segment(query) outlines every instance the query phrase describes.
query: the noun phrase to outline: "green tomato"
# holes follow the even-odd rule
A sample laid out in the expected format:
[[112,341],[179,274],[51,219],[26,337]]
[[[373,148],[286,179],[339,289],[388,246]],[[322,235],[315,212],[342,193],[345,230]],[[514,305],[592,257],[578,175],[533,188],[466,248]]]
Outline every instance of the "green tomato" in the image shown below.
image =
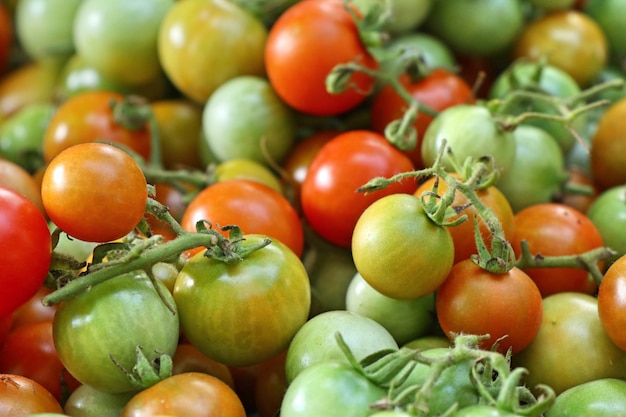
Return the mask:
[[296,126],[294,113],[277,95],[267,79],[255,76],[238,76],[227,81],[218,87],[208,100],[204,108],[202,125],[205,137],[214,154],[222,161],[237,158],[247,158],[268,166],[282,161],[290,150],[295,140]]
[[386,1],[374,0],[355,0],[353,4],[365,14],[370,10],[378,10],[379,14],[386,13],[386,18],[382,25],[382,29],[394,35],[411,32],[418,28],[426,19],[433,5],[433,0],[390,0]]
[[484,404],[475,405],[463,408],[453,415],[453,417],[521,417],[520,415],[504,410],[500,409],[495,406],[488,405]]
[[386,328],[399,345],[406,343],[425,334],[435,326],[435,313],[434,292],[418,298],[405,300],[388,297],[375,290],[360,274],[356,272],[348,288],[346,296],[346,310],[360,314],[375,320]]
[[314,416],[335,417],[367,417],[375,412],[370,406],[385,397],[386,391],[369,380],[361,373],[344,362],[328,361],[315,364],[302,371],[288,386],[283,398],[280,411],[281,417],[310,417]]
[[626,185],[618,185],[602,191],[591,204],[586,213],[587,217],[596,225],[603,239],[604,245],[612,249],[617,252],[616,257],[626,254],[626,236],[621,232],[626,225]]
[[620,63],[626,56],[626,41],[623,34],[624,25],[626,25],[626,3],[620,0],[587,0],[584,4],[583,11],[593,19],[602,30],[608,41],[611,56],[614,63]]
[[92,65],[114,81],[127,84],[142,84],[150,82],[160,76],[161,66],[157,48],[157,39],[162,20],[175,3],[175,0],[154,0],[147,2],[143,0],[84,0],[77,12],[74,23],[74,43],[77,51],[83,58],[87,64]]
[[564,10],[572,8],[576,2],[576,0],[529,0],[529,3],[533,6],[537,8],[547,12],[559,10]]
[[339,332],[356,359],[360,361],[370,355],[385,350],[397,350],[398,346],[392,335],[381,325],[372,319],[359,314],[343,310],[335,310],[322,313],[309,319],[298,331],[293,338],[287,350],[285,369],[287,379],[290,383],[304,370],[316,363],[331,361],[342,361],[348,364],[348,360],[336,341],[336,333]]
[[[201,252],[189,259],[181,270],[176,280],[173,293],[178,308],[182,331],[191,343],[207,356],[219,362],[232,366],[245,366],[257,364],[276,356],[286,350],[292,338],[307,320],[310,308],[310,286],[306,270],[297,255],[281,242],[275,240],[268,245],[249,254],[242,260],[234,264],[228,264],[218,259],[207,257]],[[244,236],[243,246],[258,244],[267,238],[263,235],[249,234]]]
[[119,417],[124,407],[136,393],[135,392],[115,393],[108,393],[97,390],[87,385],[81,385],[74,390],[67,399],[64,405],[64,411],[69,415],[73,417]]
[[[87,291],[60,304],[54,317],[53,328],[54,343],[60,359],[68,371],[80,382],[98,390],[110,393],[130,392],[138,390],[113,360],[130,372],[136,362],[136,346],[142,346],[144,355],[150,362],[162,354],[173,355],[177,346],[179,335],[179,325],[178,316],[168,308],[159,294],[163,295],[169,306],[175,308],[174,300],[168,290],[158,281],[154,284],[144,272],[137,272],[120,275],[92,287]],[[161,286],[158,293],[155,285]]]
[[406,55],[410,53],[415,53],[422,61],[425,66],[430,69],[439,68],[453,69],[457,65],[457,61],[453,53],[447,45],[437,38],[427,33],[419,32],[409,32],[398,36],[391,39],[381,50],[375,52],[381,54],[382,62],[381,61],[382,70],[386,71],[397,71],[403,63],[402,54]]
[[553,405],[546,414],[546,417],[613,417],[626,414],[626,383],[623,379],[607,378],[602,378],[577,385],[570,388],[558,395]]

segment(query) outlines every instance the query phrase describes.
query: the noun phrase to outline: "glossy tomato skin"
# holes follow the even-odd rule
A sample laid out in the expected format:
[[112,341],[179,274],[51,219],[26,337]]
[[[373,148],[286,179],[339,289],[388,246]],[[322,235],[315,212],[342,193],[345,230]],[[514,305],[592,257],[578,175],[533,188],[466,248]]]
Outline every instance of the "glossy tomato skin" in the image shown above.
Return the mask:
[[[510,241],[516,256],[520,257],[522,241],[527,241],[530,251],[533,255],[540,254],[544,256],[572,255],[581,254],[590,250],[602,247],[604,243],[599,230],[587,216],[570,206],[558,203],[542,203],[529,206],[515,214],[514,222],[514,234]],[[535,282],[544,297],[562,291],[576,291],[593,294],[597,288],[590,280],[588,272],[584,269],[566,268],[530,268],[525,271]]]
[[605,245],[617,252],[617,257],[626,254],[626,239],[623,233],[620,232],[626,224],[626,186],[622,185],[617,185],[601,192],[589,206],[586,212],[587,217],[595,224],[602,236],[603,241]]
[[[282,194],[266,185],[247,179],[235,179],[227,181],[218,182],[209,186],[196,195],[184,212],[180,223],[187,231],[195,231],[197,221],[205,220],[217,228],[229,225],[236,225],[245,233],[260,233],[277,240],[288,246],[298,257],[302,254],[304,246],[304,235],[299,216],[295,209],[291,204]],[[198,253],[197,249],[189,253]],[[223,232],[224,236],[229,232]]]
[[166,74],[179,91],[192,100],[203,105],[218,86],[237,75],[252,75],[263,76],[265,72],[263,57],[267,34],[267,30],[261,21],[233,2],[218,0],[193,0],[182,2],[176,2],[163,19],[158,36],[158,50],[160,61]]
[[5,290],[2,293],[0,305],[0,317],[10,315],[37,293],[44,281],[51,263],[52,255],[52,246],[51,237],[46,220],[41,211],[29,200],[24,196],[13,190],[0,186],[0,206],[3,214],[0,218],[0,250],[3,254],[3,261],[0,266],[0,282]]
[[212,359],[200,352],[195,346],[188,342],[180,342],[177,347],[176,351],[172,357],[173,365],[172,374],[176,374],[188,372],[202,372],[217,377],[231,387],[234,388],[234,381],[232,373],[227,365],[223,364]]
[[557,395],[570,388],[594,380],[604,378],[617,378],[622,380],[626,378],[626,353],[613,343],[604,330],[598,315],[598,303],[595,297],[587,294],[572,292],[562,292],[543,298],[543,319],[539,332],[531,343],[522,351],[512,356],[512,366],[526,368],[529,372],[525,379],[527,387],[534,387],[539,383],[546,384],[553,388]]
[[539,330],[542,318],[542,297],[537,287],[525,272],[515,267],[502,274],[492,273],[482,268],[469,259],[456,263],[442,285],[438,288],[435,301],[437,314],[442,330],[452,340],[455,334],[461,333],[482,335],[489,334],[489,338],[480,342],[483,348],[490,349],[499,338],[507,337],[498,342],[498,351],[505,353],[509,348],[515,353],[522,351],[533,339]]
[[570,388],[558,395],[555,402],[546,414],[546,417],[566,417],[570,416],[585,417],[611,417],[623,414],[626,409],[626,381],[614,378],[603,378],[580,384]]
[[45,215],[46,214],[43,205],[40,186],[34,176],[32,175],[24,168],[17,163],[6,160],[0,158],[0,186],[11,189],[26,197],[30,201]]
[[109,393],[97,390],[88,385],[82,384],[71,393],[65,402],[63,407],[66,414],[73,417],[91,417],[95,416],[104,417],[119,417],[121,412],[124,407],[136,393],[134,391],[121,393]]
[[[310,285],[306,271],[300,259],[285,245],[276,239],[270,244],[247,255],[243,260],[231,265],[217,259],[206,257],[201,252],[189,259],[178,275],[173,293],[178,308],[182,331],[186,338],[203,353],[214,360],[232,366],[247,366],[259,363],[277,355],[286,349],[292,337],[307,320],[310,308]],[[261,243],[268,236],[255,234],[244,234],[243,246]]]
[[219,379],[208,374],[193,372],[187,372],[166,378],[154,385],[136,394],[126,405],[122,411],[120,417],[151,417],[161,415],[183,415],[191,417],[245,417],[246,413],[240,399],[228,385]]
[[412,178],[396,182],[381,190],[367,194],[355,191],[376,176],[388,177],[404,172],[412,171],[414,167],[410,159],[400,151],[395,148],[379,133],[365,130],[356,130],[346,132],[334,137],[321,148],[310,163],[308,172],[301,189],[301,205],[304,216],[315,232],[332,243],[342,247],[350,247],[354,227],[358,219],[365,209],[375,201],[389,194],[400,193],[410,194],[416,190],[416,182]]
[[598,290],[597,301],[598,299],[598,312],[602,325],[610,339],[623,350],[626,351],[626,337],[623,331],[626,320],[626,301],[625,297],[626,291],[626,257],[623,255],[613,262],[606,272],[605,272]]
[[349,82],[357,87],[351,87],[346,91],[339,94],[332,94],[327,91],[325,82],[328,75],[336,65],[349,63],[355,60],[369,68],[377,68],[377,63],[360,39],[354,20],[341,1],[334,0],[314,1],[307,0],[296,3],[285,11],[270,29],[265,50],[265,62],[270,82],[280,97],[290,106],[301,112],[321,116],[338,115],[354,108],[365,100],[372,89],[374,82],[372,78],[357,70],[351,77]]
[[593,145],[590,152],[590,165],[594,183],[602,190],[623,184],[626,180],[626,169],[624,169],[626,142],[626,137],[622,127],[624,118],[626,114],[626,97],[612,104],[601,116],[591,142]]
[[[178,316],[169,309],[145,273],[137,272],[118,276],[96,285],[88,291],[61,303],[58,308],[53,321],[53,334],[55,346],[62,363],[77,380],[98,390],[110,393],[128,392],[137,390],[110,357],[112,356],[124,369],[131,370],[136,361],[136,348],[140,345],[149,362],[163,354],[174,355],[179,336],[179,325]],[[170,293],[160,281],[155,280],[156,285],[161,286],[160,291],[170,307],[176,305]]]
[[69,235],[78,239],[91,242],[104,242],[116,240],[133,231],[144,215],[148,197],[147,184],[142,170],[138,163],[126,152],[109,144],[92,142],[75,145],[61,152],[47,167],[42,179],[41,191],[44,208],[54,224]]
[[[467,103],[472,100],[472,90],[470,85],[461,77],[446,69],[436,69],[425,77],[412,83],[409,76],[405,74],[399,78],[404,87],[414,99],[438,112],[453,105]],[[376,93],[371,106],[371,121],[373,130],[383,134],[388,124],[395,120],[401,119],[409,104],[389,85],[385,85]],[[433,117],[419,111],[413,126],[417,133],[417,143],[414,149],[408,152],[416,168],[420,169],[424,167],[421,156],[421,143],[424,134]]]
[[55,413],[62,414],[63,410],[60,404],[50,392],[40,384],[30,378],[19,375],[11,374],[0,374],[0,414],[7,417],[20,417],[35,413]]

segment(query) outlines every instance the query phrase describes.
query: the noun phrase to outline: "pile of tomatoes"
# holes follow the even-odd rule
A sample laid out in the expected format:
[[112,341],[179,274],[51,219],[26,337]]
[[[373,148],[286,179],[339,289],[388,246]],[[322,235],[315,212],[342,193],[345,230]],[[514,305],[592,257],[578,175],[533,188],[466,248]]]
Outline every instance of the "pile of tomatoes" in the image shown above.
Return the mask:
[[1,0],[0,5],[0,251],[0,414],[13,417],[352,416],[605,416],[626,414],[626,89],[626,4],[619,0]]

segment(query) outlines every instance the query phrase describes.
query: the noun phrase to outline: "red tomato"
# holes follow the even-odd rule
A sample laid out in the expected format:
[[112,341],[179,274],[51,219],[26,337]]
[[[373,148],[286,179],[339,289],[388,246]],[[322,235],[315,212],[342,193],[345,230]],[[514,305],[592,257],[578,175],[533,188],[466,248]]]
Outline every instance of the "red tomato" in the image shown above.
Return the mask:
[[13,39],[13,24],[9,12],[4,4],[0,4],[0,75],[4,72],[7,67],[9,55]]
[[185,342],[178,345],[172,358],[173,364],[172,374],[179,374],[187,372],[201,372],[218,378],[224,382],[232,388],[234,388],[234,379],[228,366],[212,359],[202,353],[191,343]]
[[265,50],[265,60],[268,76],[271,84],[281,98],[289,105],[302,112],[317,115],[335,115],[343,113],[354,108],[366,99],[374,84],[374,80],[360,71],[355,73],[350,77],[350,83],[355,85],[344,92],[335,95],[328,92],[325,84],[327,76],[336,65],[356,61],[369,68],[377,68],[377,63],[361,41],[355,22],[341,0],[306,0],[294,4],[282,14],[270,29]]
[[626,351],[626,334],[624,331],[626,324],[626,255],[623,255],[614,262],[605,273],[599,287],[597,300],[598,304],[598,312],[602,325],[610,339],[621,349]]
[[112,102],[120,102],[125,99],[124,95],[116,92],[106,91],[85,91],[70,98],[59,106],[49,123],[43,138],[43,152],[44,160],[48,162],[63,150],[73,145],[90,142],[101,141],[109,142],[124,146],[135,152],[145,159],[149,161],[151,146],[150,132],[146,123],[140,123],[136,126],[125,126],[123,120],[118,115],[114,115],[112,108]]
[[[192,232],[196,230],[196,225],[198,221],[206,220],[216,228],[237,224],[244,234],[264,234],[285,244],[298,256],[302,255],[304,244],[304,234],[297,211],[284,196],[268,186],[252,180],[234,179],[213,184],[201,191],[190,203],[183,215],[181,223],[184,229]],[[202,249],[198,249],[186,252],[190,255]],[[229,232],[222,232],[226,237]]]
[[[468,103],[472,100],[472,90],[469,84],[461,77],[444,69],[437,69],[423,79],[413,82],[407,74],[401,76],[400,81],[403,86],[414,99],[436,111],[440,111],[457,104]],[[383,134],[388,124],[393,121],[401,118],[409,105],[391,86],[387,85],[380,89],[372,101],[371,110],[371,122],[373,130]],[[424,168],[421,156],[421,139],[433,117],[421,112],[417,116],[413,125],[417,132],[417,146],[408,153],[417,169]]]
[[41,212],[45,214],[41,196],[40,184],[37,181],[26,169],[14,162],[8,160],[0,159],[0,185],[14,190],[25,196],[39,208]]
[[379,133],[363,130],[347,131],[336,136],[323,146],[311,162],[308,173],[301,187],[301,204],[305,218],[319,235],[334,244],[348,249],[351,245],[352,233],[358,219],[365,209],[375,201],[387,195],[395,193],[413,194],[417,185],[413,179],[396,182],[381,190],[368,194],[355,192],[359,188],[375,177],[388,177],[415,169],[407,156],[393,146]]
[[63,409],[59,403],[50,392],[40,384],[33,380],[25,376],[10,374],[0,374],[0,415],[7,417],[21,417],[36,413],[54,413],[63,414]]
[[452,341],[453,335],[461,333],[482,335],[488,334],[489,338],[482,341],[480,346],[489,350],[497,340],[506,336],[498,345],[498,351],[505,352],[510,348],[513,354],[524,349],[533,339],[539,330],[542,320],[542,297],[535,284],[525,272],[515,267],[503,274],[494,274],[482,268],[470,260],[466,259],[454,265],[451,272],[436,293],[436,311],[442,330]]
[[42,299],[53,291],[53,290],[45,286],[42,286],[33,297],[32,297],[19,308],[13,315],[12,329],[22,326],[44,321],[51,321],[53,318],[56,311],[57,305],[49,306],[42,305]]
[[256,409],[260,417],[273,417],[279,415],[279,413],[283,397],[288,385],[287,379],[285,371],[286,351],[285,352],[259,365],[255,381],[254,394]]
[[[521,255],[521,241],[528,241],[530,252],[534,255],[552,256],[580,254],[603,246],[603,240],[599,231],[593,222],[582,213],[570,206],[558,203],[543,203],[529,206],[515,214],[514,221],[514,233],[510,242],[517,256]],[[543,297],[559,292],[574,291],[593,294],[597,288],[585,269],[565,268],[533,268],[524,270],[537,285]]]

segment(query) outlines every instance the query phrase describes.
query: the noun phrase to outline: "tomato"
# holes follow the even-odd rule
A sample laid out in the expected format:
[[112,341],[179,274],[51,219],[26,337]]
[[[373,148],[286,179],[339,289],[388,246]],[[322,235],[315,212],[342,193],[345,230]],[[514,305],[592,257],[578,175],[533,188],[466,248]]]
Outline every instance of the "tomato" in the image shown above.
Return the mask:
[[617,252],[616,257],[626,254],[626,240],[623,234],[619,232],[626,223],[626,186],[622,185],[618,185],[602,191],[589,206],[585,215],[590,219],[600,232],[604,245]]
[[260,364],[255,381],[254,394],[256,409],[260,417],[272,417],[278,415],[288,384],[285,371],[286,351]]
[[[521,254],[521,247],[522,241],[527,241],[530,252],[534,255],[551,256],[581,254],[590,250],[603,247],[604,243],[600,232],[591,220],[582,213],[570,206],[558,203],[544,203],[529,206],[515,214],[514,233],[510,242],[518,258]],[[531,268],[524,271],[535,281],[543,297],[562,291],[578,291],[593,294],[596,289],[596,285],[590,285],[589,273],[585,269],[567,268]]]
[[131,398],[135,395],[135,391],[120,393],[109,393],[97,390],[88,385],[83,384],[76,388],[68,397],[64,405],[64,410],[70,417],[119,417],[122,410]]
[[[429,107],[436,111],[441,111],[454,105],[469,103],[472,99],[472,88],[458,75],[453,73],[446,69],[435,69],[432,73],[414,83],[406,73],[400,77],[400,82],[409,94],[420,103]],[[373,130],[383,134],[389,123],[401,118],[410,105],[389,85],[384,85],[376,94],[372,101],[371,108],[371,122]],[[424,133],[434,117],[419,111],[413,125],[417,133],[417,143],[414,149],[408,153],[417,169],[424,168],[421,156],[421,145]]]
[[28,301],[23,304],[14,312],[13,316],[12,329],[25,325],[28,325],[41,322],[52,321],[57,307],[56,305],[50,306],[46,306],[42,303],[42,299],[53,291],[53,290],[43,285]]
[[161,99],[151,103],[151,109],[156,120],[159,131],[159,139],[162,163],[166,169],[179,169],[183,168],[190,169],[204,169],[206,165],[202,162],[199,152],[202,130],[202,107],[190,100],[184,99]]
[[581,87],[588,87],[608,62],[608,45],[606,37],[601,28],[592,18],[578,10],[563,10],[541,16],[525,26],[517,39],[513,49],[513,58],[527,58],[534,60],[546,59],[548,63],[562,69],[573,77]]
[[454,258],[454,244],[448,229],[437,224],[428,217],[420,199],[410,194],[392,194],[381,198],[368,206],[357,221],[352,238],[352,251],[354,262],[358,272],[369,285],[385,296],[398,299],[415,299],[432,293],[446,278],[453,264]]
[[214,172],[216,181],[226,181],[234,179],[246,179],[256,181],[269,187],[282,194],[283,192],[283,186],[279,178],[267,165],[248,158],[233,158],[220,163],[215,166]]
[[127,147],[138,154],[146,160],[150,159],[151,144],[150,133],[147,123],[143,123],[138,126],[126,126],[120,116],[114,115],[111,105],[113,101],[118,103],[126,99],[122,94],[110,91],[87,91],[68,99],[59,106],[51,119],[45,132],[42,147],[45,162],[49,162],[63,150],[73,145],[98,141],[104,141]]
[[[69,372],[80,382],[98,390],[113,393],[137,391],[125,374],[113,360],[129,372],[135,363],[137,346],[141,346],[144,355],[150,361],[164,354],[173,355],[177,346],[179,334],[179,318],[168,308],[174,305],[174,301],[168,290],[157,280],[154,285],[143,271],[120,275],[94,286],[90,290],[63,302],[59,305],[53,321],[53,331],[54,343],[61,361]],[[153,285],[161,286],[163,300]]]
[[173,367],[172,374],[178,374],[188,372],[200,372],[208,374],[218,378],[234,389],[234,380],[229,367],[210,358],[202,353],[193,344],[186,342],[179,343],[173,356],[172,355]]
[[10,315],[35,295],[38,290],[43,284],[51,264],[52,250],[51,238],[46,220],[41,211],[28,199],[14,190],[0,186],[0,205],[2,212],[0,223],[0,251],[3,255],[3,261],[0,266],[0,284],[4,289],[0,298],[0,317]]
[[392,335],[380,324],[374,320],[360,314],[343,310],[334,310],[319,314],[309,319],[298,331],[293,338],[287,350],[285,369],[287,379],[291,384],[298,375],[311,366],[318,363],[336,361],[347,363],[347,359],[337,343],[335,336],[338,331],[356,359],[360,361],[371,354],[384,350],[397,350],[398,346]]
[[150,417],[160,415],[184,415],[190,417],[245,417],[246,413],[240,400],[232,389],[225,383],[219,379],[208,374],[193,372],[187,372],[169,377],[135,395],[127,404],[122,411],[120,417]]
[[525,384],[532,389],[539,383],[548,385],[554,389],[557,395],[569,388],[594,380],[604,378],[626,379],[626,354],[611,341],[604,330],[598,315],[598,303],[595,297],[587,294],[571,292],[563,292],[543,298],[543,320],[538,334],[527,348],[512,356],[512,366],[526,368],[529,372],[525,379]]
[[[420,0],[416,1],[408,0],[392,0],[380,9],[387,14],[385,19],[381,22],[381,29],[389,33],[393,36],[410,32],[419,27],[424,21],[432,8],[433,0]],[[372,7],[376,7],[381,5],[375,0],[357,0],[354,3],[359,9],[365,11]]]
[[516,156],[509,168],[497,181],[496,186],[503,194],[514,212],[518,212],[523,209],[534,204],[553,202],[563,189],[569,177],[562,151],[555,139],[546,130],[530,125],[520,125],[512,132],[516,145]]
[[570,9],[574,7],[576,0],[530,0],[530,4],[539,9],[547,12],[559,10]]
[[[478,254],[474,235],[475,231],[474,219],[477,218],[479,230],[487,248],[491,248],[493,237],[487,225],[473,205],[468,205],[469,201],[465,195],[457,190],[452,205],[459,208],[466,207],[457,214],[449,218],[450,221],[457,220],[460,216],[467,215],[467,220],[460,224],[448,228],[454,244],[454,263],[467,259],[473,254]],[[514,216],[513,209],[507,197],[495,185],[491,185],[486,188],[481,188],[473,191],[479,200],[495,215],[501,226],[504,237],[508,239],[513,236]],[[420,198],[424,192],[436,191],[441,196],[448,190],[448,186],[443,178],[431,177],[422,182],[413,195]],[[462,180],[459,173],[451,173],[457,180]],[[437,190],[432,189],[437,180]]]
[[626,301],[624,295],[626,292],[626,257],[623,255],[614,261],[604,274],[598,290],[597,300],[598,304],[598,312],[602,325],[610,339],[618,346],[622,349],[626,351],[626,338],[623,332],[623,327],[626,322],[624,313],[626,310]]
[[19,0],[15,12],[15,27],[17,39],[24,51],[30,59],[38,61],[46,59],[55,59],[61,61],[71,55],[74,50],[73,32],[74,18],[82,0],[58,0],[54,1],[32,0]]
[[508,410],[503,409],[499,408],[495,405],[479,404],[469,406],[461,409],[452,416],[457,417],[519,417],[520,415]]
[[[593,182],[590,173],[581,168],[571,164],[568,168],[569,176],[562,193],[555,201],[571,206],[584,213],[594,221],[601,231],[605,245],[610,246],[601,226],[595,222],[595,219],[589,216],[589,210],[594,201],[599,197],[600,192]],[[588,191],[581,193],[567,190],[569,186],[578,187],[586,187]]]
[[[523,350],[533,339],[539,330],[542,317],[542,297],[537,287],[525,272],[515,267],[502,274],[492,273],[480,267],[471,260],[467,259],[454,265],[449,275],[437,290],[435,303],[438,320],[445,334],[452,340],[453,336],[460,333],[483,335],[489,333],[489,338],[481,341],[482,348],[489,349],[498,341],[497,351],[505,352],[510,348],[514,354]],[[497,340],[504,337],[502,341]]]
[[584,5],[582,11],[594,20],[602,30],[608,42],[611,61],[615,63],[621,62],[626,55],[626,46],[621,31],[622,26],[625,21],[624,18],[626,10],[623,3],[618,0],[587,0]]
[[267,79],[257,76],[237,76],[221,84],[213,93],[204,107],[202,125],[205,139],[216,157],[221,161],[237,158],[248,158],[266,165],[280,164],[291,148],[295,140],[296,126],[295,114],[278,96]]
[[14,36],[12,15],[4,4],[0,4],[0,74],[3,74],[6,70],[8,66],[10,52]]
[[0,347],[1,349],[8,335],[12,328],[13,320],[13,316],[11,315],[7,315],[3,317],[0,317]]
[[[481,0],[469,2],[462,0],[448,0],[443,2],[435,1],[431,10],[425,22],[425,28],[442,40],[454,50],[463,54],[483,56],[490,56],[506,50],[513,44],[524,24],[524,15],[521,0]],[[493,36],[496,32],[499,36]]]
[[626,97],[612,104],[601,116],[594,134],[591,140],[591,145],[590,162],[592,175],[594,182],[601,190],[623,184],[626,180],[626,171],[624,168],[624,154],[623,150],[626,149],[626,136],[622,127],[624,115],[626,114]]
[[[487,108],[479,104],[460,104],[448,108],[439,113],[430,124],[424,133],[421,152],[423,162],[427,167],[432,166],[441,149],[444,139],[458,164],[462,164],[468,156],[477,159],[487,155],[492,157],[497,168],[506,171],[513,161],[515,156],[515,142],[511,131],[502,128],[497,119]],[[442,159],[443,167],[454,172],[455,166],[449,162],[450,154],[446,152]]]
[[350,76],[348,89],[338,94],[331,94],[326,87],[326,79],[335,66],[356,61],[367,68],[375,69],[378,64],[362,41],[352,16],[340,0],[327,1],[301,1],[288,8],[270,28],[264,53],[268,79],[275,91],[288,105],[301,112],[321,116],[328,116],[341,114],[353,109],[364,102],[374,85],[374,79],[362,72],[357,71]]
[[93,142],[75,145],[63,151],[52,160],[45,171],[42,181],[42,201],[47,214],[58,227],[69,235],[81,240],[95,242],[106,242],[121,238],[132,231],[137,225],[144,215],[147,201],[147,184],[141,168],[134,159],[122,150],[107,144]]
[[74,30],[73,37],[76,50],[85,60],[115,80],[129,84],[138,84],[147,82],[157,77],[161,69],[157,48],[157,40],[160,27],[164,17],[175,4],[175,0],[163,0],[153,1],[149,5],[140,0],[86,0],[81,3],[74,19]]
[[219,85],[238,75],[252,75],[263,76],[265,72],[263,56],[267,35],[267,30],[261,21],[233,2],[217,0],[191,0],[193,1],[177,2],[170,9],[162,21],[158,37],[158,51],[161,65],[171,81],[183,95],[203,105]]
[[79,385],[73,377],[66,372],[63,365],[60,361],[53,343],[52,321],[42,321],[36,323],[26,324],[12,330],[0,352],[0,373],[7,374],[17,374],[25,376],[34,380],[43,386],[60,402],[62,401],[64,390],[71,391]]
[[579,417],[610,417],[618,415],[626,410],[626,381],[614,378],[602,378],[574,386],[564,391],[556,398],[555,402],[546,414],[546,417],[565,417],[575,415]]
[[[214,183],[197,194],[189,204],[182,217],[181,224],[187,231],[195,231],[197,222],[203,220],[207,221],[217,228],[229,225],[237,225],[245,233],[261,233],[286,245],[298,256],[302,254],[304,243],[304,235],[298,214],[290,203],[282,194],[259,182],[243,179],[232,180]],[[198,253],[199,249],[188,253]],[[227,231],[222,234],[227,235]]]
[[[216,361],[233,366],[245,366],[259,363],[277,355],[285,349],[296,332],[307,320],[310,307],[310,286],[305,268],[293,251],[279,241],[275,239],[272,243],[245,256],[243,260],[230,265],[219,259],[207,257],[201,252],[189,259],[180,272],[175,284],[173,294],[178,308],[182,331],[186,338],[203,353]],[[256,234],[245,234],[241,245],[253,245],[261,242],[268,236]]]
[[387,329],[400,346],[420,336],[424,335],[433,328],[436,319],[435,315],[434,292],[415,299],[403,300],[388,297],[377,291],[363,279],[361,275],[357,273],[349,285],[346,296],[346,310],[360,314],[375,320]]
[[0,159],[0,186],[14,190],[24,196],[36,206],[41,212],[45,214],[41,194],[40,187],[34,177],[24,168],[16,163],[6,160]]
[[345,363],[332,361],[313,364],[304,370],[290,383],[284,396],[280,411],[281,417],[305,417],[319,415],[330,417],[364,417],[373,413],[369,406],[386,396],[386,391],[369,380],[364,375]]
[[398,193],[412,193],[416,187],[416,182],[412,179],[396,182],[381,190],[366,194],[355,191],[376,176],[388,177],[413,170],[413,165],[409,158],[390,144],[383,135],[372,131],[362,130],[353,130],[337,135],[321,148],[310,163],[308,172],[301,188],[301,205],[304,216],[315,232],[332,243],[342,247],[350,247],[353,231],[358,219],[365,209],[375,201],[387,195]]
[[22,417],[34,413],[45,412],[62,414],[63,410],[58,402],[50,392],[45,389],[42,385],[27,377],[19,375],[9,374],[0,374],[0,414],[7,417]]
[[57,77],[60,71],[58,66],[49,64],[42,62],[30,62],[13,69],[0,78],[0,120],[4,119],[23,107],[33,103],[49,103],[54,96]]

